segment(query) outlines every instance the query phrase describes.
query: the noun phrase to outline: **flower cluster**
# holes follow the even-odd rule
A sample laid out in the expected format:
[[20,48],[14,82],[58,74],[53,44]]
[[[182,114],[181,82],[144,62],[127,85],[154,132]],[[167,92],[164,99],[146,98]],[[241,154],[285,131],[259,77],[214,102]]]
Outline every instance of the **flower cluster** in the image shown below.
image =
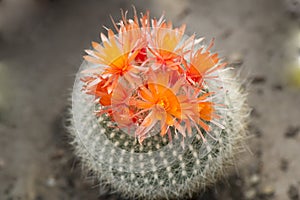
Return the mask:
[[213,45],[213,40],[207,47],[199,45],[203,38],[196,39],[194,35],[188,37],[184,36],[185,24],[175,29],[171,22],[166,22],[163,16],[159,19],[149,19],[149,11],[139,18],[135,12],[133,19],[127,19],[126,13],[122,13],[122,20],[118,23],[113,22],[116,30],[116,34],[109,28],[107,36],[101,33],[102,44],[92,42],[93,50],[87,50],[84,59],[98,66],[81,71],[85,76],[80,80],[84,82],[83,91],[88,94],[95,96],[96,104],[96,114],[100,116],[105,115],[128,133],[138,138],[140,143],[147,137],[151,136],[151,132],[153,128],[159,127],[161,136],[167,135],[172,140],[172,132],[179,133],[184,137],[196,130],[205,142],[203,131],[209,132],[211,123],[215,123],[219,117],[215,110],[215,104],[212,100],[214,93],[208,90],[207,79],[219,79],[215,71],[224,67],[226,63],[222,63],[217,53],[213,54],[209,51]]

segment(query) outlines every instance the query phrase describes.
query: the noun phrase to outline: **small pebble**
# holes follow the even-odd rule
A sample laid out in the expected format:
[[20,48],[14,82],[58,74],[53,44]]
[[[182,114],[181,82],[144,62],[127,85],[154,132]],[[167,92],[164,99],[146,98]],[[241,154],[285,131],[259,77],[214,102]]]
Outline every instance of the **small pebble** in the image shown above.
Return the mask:
[[43,200],[44,199],[41,195],[37,195],[35,198],[35,200]]
[[288,163],[289,165],[288,160],[284,159],[281,159],[280,162],[280,169],[283,171],[287,171],[288,167]]
[[274,195],[275,191],[274,187],[270,185],[266,185],[262,187],[260,191],[260,193],[262,196],[269,197]]
[[0,170],[4,168],[5,166],[5,162],[1,157],[0,159]]
[[282,91],[283,90],[283,86],[280,84],[274,84],[272,87],[272,89],[278,91]]
[[300,17],[300,1],[298,0],[286,0],[284,1],[286,8],[290,14],[291,16],[292,17],[296,19]]
[[257,89],[257,94],[259,95],[263,95],[264,93],[264,91],[260,88]]
[[221,35],[221,38],[224,39],[222,40],[227,39],[231,34],[232,36],[233,30],[229,28],[230,29],[226,29]]
[[261,84],[266,82],[266,78],[265,77],[260,75],[255,75],[257,76],[254,76],[252,80],[252,84]]
[[53,177],[49,177],[46,182],[47,186],[52,187],[54,187],[56,185],[56,181]]
[[262,157],[263,153],[262,149],[261,148],[257,148],[255,151],[255,155],[259,158]]
[[260,182],[260,178],[259,175],[255,174],[251,176],[249,180],[249,183],[252,185],[256,185]]
[[257,194],[256,190],[254,189],[250,189],[248,190],[244,193],[245,197],[245,199],[252,200],[250,199],[255,199],[255,198]]
[[294,185],[290,185],[290,186],[287,193],[288,193],[289,198],[291,199],[289,200],[299,200],[299,192],[298,188]]
[[60,159],[64,156],[65,152],[63,149],[58,149],[50,156],[52,160],[55,160]]
[[286,133],[285,131],[285,136],[289,138],[291,138],[297,136],[300,130],[300,127],[296,126],[289,126],[287,129]]

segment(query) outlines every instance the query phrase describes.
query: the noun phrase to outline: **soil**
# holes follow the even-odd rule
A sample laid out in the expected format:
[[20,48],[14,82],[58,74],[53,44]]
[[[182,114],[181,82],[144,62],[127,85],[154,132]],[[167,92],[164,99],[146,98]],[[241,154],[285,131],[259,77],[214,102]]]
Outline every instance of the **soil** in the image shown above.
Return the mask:
[[83,173],[80,162],[74,154],[66,128],[70,98],[74,77],[82,61],[83,50],[89,48],[92,40],[99,41],[99,32],[105,30],[102,26],[112,27],[109,16],[111,14],[117,20],[120,16],[120,8],[130,9],[133,4],[139,12],[149,9],[152,16],[159,17],[164,9],[167,18],[178,24],[187,23],[187,34],[197,33],[199,37],[205,36],[208,41],[216,37],[215,47],[235,71],[241,74],[241,80],[248,90],[248,102],[252,109],[246,150],[237,157],[235,167],[228,172],[227,176],[213,187],[209,188],[199,196],[195,196],[193,200],[231,200],[252,199],[299,200],[300,178],[300,89],[299,85],[300,73],[296,74],[300,67],[299,59],[300,39],[300,19],[299,0],[225,0],[221,1],[203,0],[128,1],[64,0],[26,0],[22,1],[12,0],[0,0],[0,200],[37,200],[122,199],[119,195],[100,187],[92,174]]

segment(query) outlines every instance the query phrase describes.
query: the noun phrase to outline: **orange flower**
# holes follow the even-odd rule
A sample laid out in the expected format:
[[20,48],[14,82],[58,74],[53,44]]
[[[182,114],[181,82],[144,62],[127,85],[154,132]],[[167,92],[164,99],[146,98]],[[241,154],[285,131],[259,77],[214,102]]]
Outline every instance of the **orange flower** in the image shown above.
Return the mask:
[[166,74],[160,73],[155,76],[155,78],[153,74],[152,80],[143,85],[138,88],[138,98],[131,99],[131,105],[134,105],[142,113],[147,113],[142,122],[139,126],[136,131],[136,136],[138,136],[141,143],[146,136],[147,136],[147,132],[157,124],[157,122],[160,122],[161,130],[161,135],[164,136],[168,130],[169,126],[174,126],[178,130],[184,134],[183,128],[179,124],[177,120],[181,118],[181,112],[182,112],[180,103],[178,99],[178,94],[183,78],[179,79],[173,84],[171,85],[170,81],[172,80],[170,74]]
[[128,107],[123,107],[120,109],[115,111],[111,116],[113,121],[117,122],[118,126],[119,127],[127,130],[127,132],[131,132],[131,130],[135,130],[135,124],[137,120],[137,118],[138,117],[134,116],[134,110]]
[[142,56],[145,51],[146,41],[146,36],[140,28],[136,14],[135,13],[134,21],[128,20],[122,10],[122,15],[123,21],[119,22],[119,28],[113,20],[113,23],[117,31],[117,35],[110,29],[108,29],[108,37],[101,33],[100,36],[103,44],[92,42],[92,46],[95,50],[86,50],[88,55],[83,57],[88,61],[100,65],[100,67],[92,70],[86,70],[83,72],[91,72],[100,71],[104,76],[108,77],[107,84],[110,92],[117,84],[119,78],[123,76],[130,81],[135,78],[135,74],[137,71],[132,61],[138,59],[144,61],[146,56],[142,57]]
[[198,132],[203,139],[204,140],[205,140],[203,135],[201,131],[198,126],[199,126],[205,130],[206,132],[210,131],[210,126],[206,123],[211,122],[212,118],[218,117],[215,113],[214,107],[214,103],[210,101],[206,100],[211,96],[212,96],[212,93],[205,93],[200,89],[198,89],[188,84],[185,87],[185,95],[179,97],[179,99],[182,111],[182,115],[181,120],[184,124],[184,130],[189,134],[193,133],[192,132],[192,127],[195,127]]
[[181,68],[180,66],[180,62],[182,58],[182,48],[179,48],[179,44],[184,34],[186,25],[183,25],[178,28],[173,29],[173,26],[171,22],[165,23],[162,18],[158,21],[153,18],[152,25],[153,29],[151,35],[150,45],[149,49],[156,59],[155,65],[158,67],[162,66],[166,68],[171,69],[177,70]]
[[101,77],[86,77],[82,79],[81,79],[84,83],[85,81],[85,87],[84,85],[83,90],[85,90],[87,94],[93,95],[96,97],[94,98],[99,98],[99,103],[104,106],[107,106],[111,104],[111,97],[112,97],[111,93],[108,92],[108,86],[106,85],[107,79],[105,79]]
[[139,51],[133,50],[137,47],[133,45],[139,38],[133,38],[130,33],[122,35],[124,40],[127,36],[130,43],[126,42],[122,44],[118,41],[111,30],[108,30],[108,38],[101,34],[103,46],[97,43],[93,42],[92,44],[95,51],[87,50],[87,53],[90,55],[84,57],[86,60],[100,65],[101,67],[96,69],[90,70],[84,70],[85,73],[89,72],[93,72],[97,70],[102,71],[102,75],[108,77],[107,84],[109,87],[109,93],[115,87],[118,81],[119,77],[125,76],[130,77],[127,73],[131,71],[134,67],[131,63],[135,58]]
[[136,124],[138,120],[137,116],[135,114],[136,109],[130,105],[130,99],[132,95],[132,89],[130,89],[130,86],[119,83],[114,90],[111,96],[111,105],[110,107],[106,107],[106,110],[102,110],[103,113],[109,113],[109,117],[110,116],[112,121],[116,122],[119,128],[125,129],[129,134],[136,129]]
[[[101,110],[96,113],[99,115],[101,115],[107,112],[113,121],[118,121],[119,124],[129,124],[124,122],[129,120],[128,117],[123,121],[122,121],[124,114],[125,113],[129,114],[130,109],[129,111],[128,107],[131,94],[130,86],[126,85],[126,86],[121,84],[121,83],[117,84],[113,91],[112,92],[108,94],[107,92],[107,88],[100,83],[98,86],[99,89],[94,93],[97,95],[102,95],[99,102],[102,106],[104,106]],[[123,113],[121,117],[120,118],[121,113]]]
[[219,64],[218,64],[220,59],[218,57],[218,53],[212,54],[209,51],[213,45],[215,41],[212,41],[205,51],[203,48],[198,49],[194,55],[193,56],[191,52],[190,64],[189,65],[185,64],[185,65],[187,69],[186,73],[187,79],[190,83],[194,85],[196,84],[201,85],[204,80],[202,79],[206,78],[210,78],[207,75],[217,70],[218,69],[223,68],[226,64],[227,63]]
[[206,121],[211,121],[213,115],[212,115],[214,111],[213,104],[212,102],[200,102],[199,104],[198,102],[199,117],[202,119]]
[[158,20],[149,20],[149,11],[138,20],[135,10],[133,20],[127,20],[127,12],[122,13],[122,20],[118,23],[113,22],[117,32],[115,36],[112,30],[108,28],[108,36],[101,34],[102,44],[92,42],[93,50],[87,50],[86,60],[98,65],[98,68],[87,69],[82,72],[90,74],[81,80],[85,83],[83,90],[90,95],[95,95],[99,105],[97,115],[106,115],[121,128],[125,128],[128,133],[133,134],[138,138],[140,143],[149,135],[156,126],[160,126],[160,135],[172,137],[171,129],[185,137],[187,133],[192,135],[192,129],[196,129],[204,141],[203,129],[209,134],[211,122],[217,124],[214,120],[220,118],[216,113],[215,105],[211,100],[213,94],[203,81],[211,77],[218,80],[218,76],[212,74],[227,64],[222,64],[217,54],[211,54],[210,50],[213,45],[213,40],[207,48],[195,48],[204,38],[196,39],[194,35],[184,40],[185,24],[175,29],[171,22],[165,22],[163,16]]

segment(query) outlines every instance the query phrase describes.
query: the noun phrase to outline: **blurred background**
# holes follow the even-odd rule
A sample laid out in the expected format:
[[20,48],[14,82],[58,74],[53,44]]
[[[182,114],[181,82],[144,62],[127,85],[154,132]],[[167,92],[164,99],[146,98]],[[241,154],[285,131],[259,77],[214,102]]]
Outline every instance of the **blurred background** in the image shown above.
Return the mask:
[[165,10],[166,17],[177,25],[187,23],[187,34],[197,33],[199,37],[205,36],[208,42],[211,38],[216,37],[215,48],[241,76],[242,81],[248,89],[249,93],[248,101],[252,109],[248,147],[239,157],[227,177],[201,195],[193,198],[199,200],[231,200],[254,199],[298,200],[300,189],[300,28],[300,0],[294,0],[155,0],[110,0],[82,0],[0,0],[0,200],[83,200],[121,199],[117,194],[109,194],[106,189],[100,188],[91,175],[86,176],[82,171],[79,160],[73,155],[69,137],[65,128],[67,112],[70,104],[70,94],[75,76],[82,61],[84,50],[89,48],[91,40],[98,41],[99,32],[104,30],[102,26],[112,27],[109,14],[117,21],[120,17],[120,8],[132,10],[130,6],[134,5],[139,13],[149,9],[152,17],[159,17]]

